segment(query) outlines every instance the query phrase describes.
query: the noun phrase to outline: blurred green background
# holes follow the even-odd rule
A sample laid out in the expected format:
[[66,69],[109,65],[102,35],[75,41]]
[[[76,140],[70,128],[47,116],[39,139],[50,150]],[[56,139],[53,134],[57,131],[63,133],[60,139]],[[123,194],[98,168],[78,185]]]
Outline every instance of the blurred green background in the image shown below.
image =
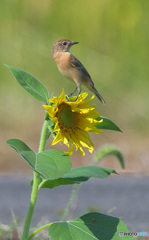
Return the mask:
[[[44,116],[44,110],[41,103],[37,101],[21,88],[9,71],[3,64],[6,64],[21,68],[29,72],[42,82],[49,90],[50,94],[59,95],[64,87],[66,93],[70,93],[74,89],[75,85],[70,81],[64,78],[58,71],[54,62],[51,58],[51,50],[53,42],[61,38],[67,38],[74,41],[81,42],[70,50],[84,65],[88,70],[98,90],[108,103],[104,106],[100,103],[97,98],[94,101],[100,114],[108,117],[116,123],[123,131],[122,133],[106,131],[101,135],[92,136],[95,142],[95,154],[98,148],[108,143],[113,144],[121,149],[126,161],[126,170],[135,172],[148,173],[149,161],[149,130],[148,126],[149,112],[148,102],[149,100],[149,78],[149,1],[143,0],[93,0],[74,0],[58,0],[0,0],[0,100],[1,104],[0,123],[0,156],[0,168],[1,174],[10,172],[21,173],[26,173],[29,169],[16,153],[5,144],[5,141],[10,138],[18,138],[24,141],[32,148],[37,151],[41,128]],[[73,156],[73,166],[85,164],[91,164],[94,156],[86,152],[86,158],[82,158],[77,152]],[[110,158],[102,163],[105,166],[112,167],[119,169],[118,163],[112,158]],[[51,147],[49,142],[47,148]],[[89,92],[89,96],[93,95]]]

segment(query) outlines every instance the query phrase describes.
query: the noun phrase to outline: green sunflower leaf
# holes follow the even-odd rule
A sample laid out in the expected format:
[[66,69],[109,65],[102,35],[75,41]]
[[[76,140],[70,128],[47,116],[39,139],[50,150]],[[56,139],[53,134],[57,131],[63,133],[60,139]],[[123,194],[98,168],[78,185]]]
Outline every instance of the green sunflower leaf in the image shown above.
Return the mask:
[[29,165],[33,170],[35,169],[36,157],[36,153],[32,150],[22,141],[18,139],[10,139],[9,141],[8,139],[6,143],[17,151],[22,157]]
[[[95,212],[91,212],[80,217],[72,220],[70,221],[53,223],[49,229],[49,236],[51,240],[60,240],[58,239],[64,240],[68,239],[71,240],[75,240],[79,239],[86,240],[112,240],[119,239],[120,237],[120,232],[130,233],[128,232],[130,232],[124,222],[117,218],[99,213]],[[124,236],[124,239],[126,239],[130,240],[135,239],[131,236]]]
[[32,150],[22,141],[18,139],[11,139],[7,141],[7,144],[16,150],[29,165],[33,170],[34,171],[38,172],[42,178],[49,180],[58,179],[61,177],[71,169],[71,158],[66,154],[62,151],[55,149],[50,150],[41,152],[40,153],[36,153]]
[[75,178],[80,178],[84,177],[89,179],[90,178],[104,178],[108,177],[111,173],[117,174],[115,170],[113,169],[103,167],[94,165],[85,165],[87,166],[82,166],[77,168],[73,168],[63,176],[63,178],[72,179],[70,180],[75,180]]
[[49,95],[48,91],[44,85],[37,80],[37,79],[27,72],[21,69],[14,67],[6,65],[4,65],[8,67],[16,79],[23,88],[27,91],[35,98],[47,104],[48,103]]
[[42,183],[38,186],[41,188],[49,188],[51,189],[57,187],[57,186],[66,185],[79,184],[88,180],[90,178],[84,178],[86,177],[79,178],[69,179],[61,177],[61,178],[56,179],[52,180],[44,180],[40,182]]
[[82,183],[90,179],[91,178],[104,178],[108,177],[111,173],[117,174],[115,170],[94,165],[89,165],[87,166],[83,166],[76,168],[74,168],[70,170],[60,178],[59,178],[52,180],[46,180],[41,181],[40,188],[49,188],[51,189],[61,185],[65,185],[78,184]]
[[100,129],[113,130],[117,131],[122,132],[120,128],[112,121],[106,117],[102,116],[101,116],[98,118],[97,119],[99,122],[102,118],[103,120],[104,121],[96,125],[97,128]]
[[53,149],[52,150],[44,151],[40,153],[37,154],[37,158],[36,162],[35,169],[44,179],[50,180],[59,178],[69,171],[71,168],[71,160],[70,156],[69,156],[62,151],[61,150]]

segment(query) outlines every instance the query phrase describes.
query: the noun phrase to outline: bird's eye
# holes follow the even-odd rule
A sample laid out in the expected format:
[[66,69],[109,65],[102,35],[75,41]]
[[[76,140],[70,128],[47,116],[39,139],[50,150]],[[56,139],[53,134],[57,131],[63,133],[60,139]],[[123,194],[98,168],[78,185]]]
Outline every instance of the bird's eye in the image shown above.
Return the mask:
[[64,41],[63,43],[62,41],[62,45],[66,45],[68,43]]

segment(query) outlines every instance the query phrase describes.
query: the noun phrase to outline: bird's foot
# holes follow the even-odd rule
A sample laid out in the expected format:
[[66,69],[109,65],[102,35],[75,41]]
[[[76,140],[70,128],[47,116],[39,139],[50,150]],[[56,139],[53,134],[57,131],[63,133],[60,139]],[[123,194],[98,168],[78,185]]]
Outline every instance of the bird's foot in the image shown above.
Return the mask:
[[75,90],[71,93],[67,96],[70,97],[71,97],[77,89],[76,87]]

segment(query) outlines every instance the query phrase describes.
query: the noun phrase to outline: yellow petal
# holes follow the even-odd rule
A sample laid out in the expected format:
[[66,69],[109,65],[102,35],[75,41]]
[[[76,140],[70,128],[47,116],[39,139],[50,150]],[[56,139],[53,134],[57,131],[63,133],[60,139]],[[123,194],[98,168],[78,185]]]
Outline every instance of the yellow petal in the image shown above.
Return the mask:
[[62,92],[60,96],[59,97],[59,103],[64,102],[62,101],[66,101],[66,99],[64,89],[62,89]]
[[58,132],[52,143],[52,146],[60,142],[60,140],[61,142],[63,138],[62,137],[61,132]]
[[53,132],[55,132],[60,131],[60,130],[59,126],[58,121],[57,121],[54,128]]
[[54,109],[52,106],[47,105],[43,105],[43,106],[47,111],[50,117],[54,117],[55,114]]
[[88,94],[89,93],[85,92],[79,95],[77,101],[75,102],[79,102],[78,103],[83,101],[88,95]]
[[[95,118],[93,119],[100,117],[100,114],[97,112],[93,110],[94,111],[90,111],[90,112],[85,114],[86,119],[87,118],[90,117],[91,118]],[[101,120],[100,119],[100,121],[101,121]]]
[[89,148],[89,152],[92,153],[93,153],[94,149],[95,148]]
[[85,152],[83,151],[82,147],[78,146],[80,147],[78,149],[82,156],[85,156]]
[[87,105],[93,100],[95,96],[93,95],[90,99],[83,101],[78,104],[80,108],[83,107],[89,106]]
[[66,146],[67,144],[68,149],[69,147],[69,143],[68,139],[64,136],[63,138],[63,142]]
[[72,155],[73,153],[73,145],[72,145],[68,152],[65,152],[69,155]]

